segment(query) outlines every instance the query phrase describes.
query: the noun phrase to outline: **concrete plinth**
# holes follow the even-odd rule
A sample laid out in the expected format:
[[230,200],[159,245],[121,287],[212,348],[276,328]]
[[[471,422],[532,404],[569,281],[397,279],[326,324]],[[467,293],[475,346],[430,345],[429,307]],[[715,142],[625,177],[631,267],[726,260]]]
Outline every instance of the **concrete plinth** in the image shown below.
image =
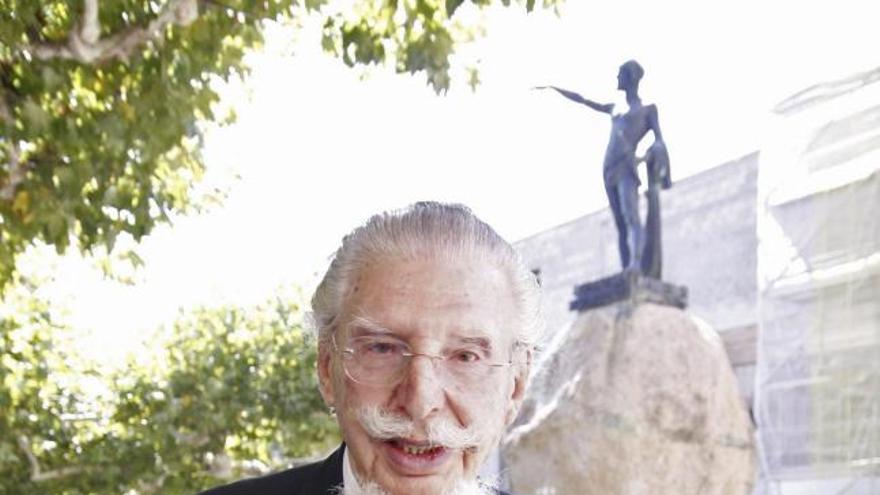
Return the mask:
[[676,307],[683,309],[687,307],[688,292],[686,287],[670,284],[654,278],[644,276],[635,271],[625,271],[615,275],[577,286],[574,291],[576,297],[570,302],[569,309],[577,311],[583,311],[620,302],[628,302],[632,304],[645,303],[654,303]]

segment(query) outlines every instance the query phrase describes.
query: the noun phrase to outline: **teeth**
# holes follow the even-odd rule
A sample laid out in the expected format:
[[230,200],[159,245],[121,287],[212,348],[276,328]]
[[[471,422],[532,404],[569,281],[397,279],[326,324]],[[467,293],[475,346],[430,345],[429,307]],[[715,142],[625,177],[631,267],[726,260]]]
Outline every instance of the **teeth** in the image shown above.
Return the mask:
[[411,455],[422,455],[429,451],[433,450],[436,447],[428,446],[420,446],[404,445],[403,450],[407,453]]

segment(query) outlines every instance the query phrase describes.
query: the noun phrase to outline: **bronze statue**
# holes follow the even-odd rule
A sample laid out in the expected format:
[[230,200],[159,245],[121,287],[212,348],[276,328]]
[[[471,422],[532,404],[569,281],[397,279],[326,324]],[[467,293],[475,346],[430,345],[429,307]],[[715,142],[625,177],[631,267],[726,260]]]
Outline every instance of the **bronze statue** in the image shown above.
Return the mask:
[[[662,270],[660,213],[659,208],[659,188],[669,188],[671,184],[669,173],[669,160],[658,122],[658,112],[655,104],[643,105],[638,93],[638,87],[645,70],[634,60],[629,60],[620,67],[618,75],[618,89],[625,92],[627,108],[618,110],[614,104],[603,104],[586,99],[577,93],[553,86],[542,86],[534,89],[553,89],[570,100],[611,116],[612,124],[610,139],[605,154],[603,170],[604,184],[619,236],[619,250],[623,269],[629,271],[634,270],[651,277],[660,279]],[[644,229],[639,216],[638,191],[640,183],[637,172],[637,165],[643,161],[647,163],[648,191],[648,212]],[[649,130],[653,132],[654,142],[643,157],[636,156],[638,144]]]

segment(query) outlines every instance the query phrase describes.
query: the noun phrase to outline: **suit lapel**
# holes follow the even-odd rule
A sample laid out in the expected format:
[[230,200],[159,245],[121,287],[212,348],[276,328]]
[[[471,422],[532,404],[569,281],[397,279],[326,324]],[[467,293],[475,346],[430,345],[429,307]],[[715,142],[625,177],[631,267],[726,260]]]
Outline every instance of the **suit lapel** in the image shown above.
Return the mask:
[[342,485],[342,476],[343,456],[345,445],[343,444],[321,463],[315,476],[303,483],[302,489],[298,492],[303,495],[324,495],[336,492],[332,491]]

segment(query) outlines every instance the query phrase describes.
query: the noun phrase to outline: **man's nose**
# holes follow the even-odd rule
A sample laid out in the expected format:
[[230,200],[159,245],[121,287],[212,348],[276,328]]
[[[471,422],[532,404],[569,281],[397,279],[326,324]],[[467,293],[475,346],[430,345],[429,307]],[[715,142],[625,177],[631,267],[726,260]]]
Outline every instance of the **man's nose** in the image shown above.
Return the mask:
[[443,364],[434,361],[437,359],[424,355],[417,355],[412,357],[407,374],[404,380],[398,387],[397,391],[401,405],[412,419],[417,420],[428,418],[432,414],[440,410],[445,400],[445,391],[443,381],[438,368]]

